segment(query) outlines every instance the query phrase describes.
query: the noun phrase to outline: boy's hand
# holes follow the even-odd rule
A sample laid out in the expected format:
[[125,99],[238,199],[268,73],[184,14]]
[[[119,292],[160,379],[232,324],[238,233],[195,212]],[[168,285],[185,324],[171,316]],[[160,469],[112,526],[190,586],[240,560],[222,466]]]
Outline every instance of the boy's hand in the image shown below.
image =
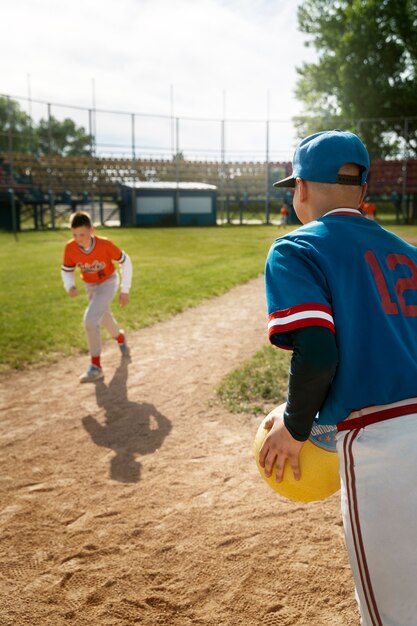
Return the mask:
[[79,296],[77,287],[73,286],[68,291],[68,293],[71,298],[75,298]]
[[299,456],[303,443],[296,440],[291,436],[283,421],[283,411],[286,405],[281,405],[275,409],[268,415],[264,426],[269,432],[266,436],[259,453],[259,464],[264,468],[266,477],[271,477],[274,462],[276,463],[275,468],[277,482],[281,482],[283,476],[284,468],[287,458],[290,463],[295,479],[299,480],[301,476],[299,464]]
[[130,294],[121,292],[119,296],[119,303],[121,307],[122,307],[126,306],[129,302],[129,295]]

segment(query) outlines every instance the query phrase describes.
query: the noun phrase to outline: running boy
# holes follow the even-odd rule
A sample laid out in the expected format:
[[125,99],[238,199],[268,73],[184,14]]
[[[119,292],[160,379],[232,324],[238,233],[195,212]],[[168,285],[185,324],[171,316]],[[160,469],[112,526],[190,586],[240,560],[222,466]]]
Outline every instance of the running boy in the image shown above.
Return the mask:
[[128,255],[107,238],[96,236],[90,217],[87,212],[77,212],[72,215],[71,224],[73,239],[66,244],[63,263],[61,271],[64,287],[72,299],[79,295],[75,283],[75,267],[80,267],[81,278],[84,282],[89,304],[84,315],[84,322],[91,361],[90,365],[80,377],[80,383],[93,382],[104,377],[101,365],[101,346],[100,323],[118,343],[122,355],[128,353],[124,331],[120,330],[110,311],[110,305],[117,292],[120,280],[113,261],[120,263],[121,283],[121,291],[119,297],[120,306],[128,305],[132,276],[132,265]]

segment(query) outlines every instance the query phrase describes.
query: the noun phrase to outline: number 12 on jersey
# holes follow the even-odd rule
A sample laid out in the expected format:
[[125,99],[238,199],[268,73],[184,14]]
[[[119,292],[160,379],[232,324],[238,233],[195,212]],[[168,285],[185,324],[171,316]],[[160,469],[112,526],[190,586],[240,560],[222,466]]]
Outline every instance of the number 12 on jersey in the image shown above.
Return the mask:
[[[404,298],[404,292],[408,290],[417,291],[417,266],[412,259],[405,255],[392,253],[387,256],[385,260],[386,266],[390,271],[394,271],[399,264],[408,267],[411,273],[410,277],[398,277],[395,283],[395,290],[397,298],[403,314],[406,316],[417,316],[417,305],[407,304]],[[369,250],[365,253],[365,259],[371,270],[381,299],[381,303],[386,314],[392,315],[399,314],[398,304],[391,297],[387,283],[385,279],[383,271],[373,251]]]

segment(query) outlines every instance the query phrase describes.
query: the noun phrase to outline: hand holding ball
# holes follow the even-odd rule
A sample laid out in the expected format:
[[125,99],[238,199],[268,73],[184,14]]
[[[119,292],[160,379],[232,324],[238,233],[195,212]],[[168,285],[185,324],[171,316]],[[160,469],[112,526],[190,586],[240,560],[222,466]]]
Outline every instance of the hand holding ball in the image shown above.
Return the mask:
[[267,477],[259,461],[259,454],[265,439],[268,434],[268,430],[264,428],[265,423],[272,417],[282,420],[285,403],[272,411],[261,423],[256,434],[254,445],[255,459],[261,475],[274,491],[291,500],[306,502],[322,500],[339,490],[340,486],[339,467],[338,457],[335,448],[335,438],[336,428],[329,426],[314,426],[310,437],[304,444],[299,455],[299,461],[301,473],[300,481],[295,479],[290,463],[286,461],[281,482],[277,482],[274,467],[271,476]]

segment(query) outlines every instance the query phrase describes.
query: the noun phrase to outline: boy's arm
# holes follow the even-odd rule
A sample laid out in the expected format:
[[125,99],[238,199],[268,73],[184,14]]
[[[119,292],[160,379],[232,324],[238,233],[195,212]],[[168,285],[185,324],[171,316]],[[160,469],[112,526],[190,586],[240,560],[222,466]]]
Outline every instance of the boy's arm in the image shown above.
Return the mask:
[[324,402],[332,380],[335,374],[338,362],[338,352],[335,335],[330,329],[312,326],[298,329],[293,332],[293,341],[294,345],[289,374],[287,404],[284,413],[284,424],[293,438],[299,441],[305,441],[309,437],[314,419]]
[[67,292],[69,296],[73,298],[78,296],[78,291],[75,285],[75,270],[76,264],[71,254],[70,250],[73,243],[72,241],[65,246],[63,262],[61,266],[61,277],[63,282],[64,288]]
[[277,481],[281,480],[286,459],[290,461],[295,477],[300,478],[298,456],[304,441],[308,439],[314,418],[324,402],[337,367],[338,359],[338,352],[335,337],[332,331],[326,328],[316,327],[308,327],[298,329],[292,333],[294,349],[290,369],[287,402],[283,417],[271,415],[265,426],[269,431],[261,448],[259,459],[261,466],[265,468],[266,477],[271,475],[274,462],[276,462],[276,473]]
[[130,257],[123,251],[123,258],[120,263],[121,283],[121,290],[119,298],[119,302],[121,306],[125,306],[129,301],[129,292],[131,287],[132,279],[133,269]]
[[78,291],[75,285],[75,272],[61,269],[61,275],[64,287],[67,292],[71,297],[75,297],[78,295]]

